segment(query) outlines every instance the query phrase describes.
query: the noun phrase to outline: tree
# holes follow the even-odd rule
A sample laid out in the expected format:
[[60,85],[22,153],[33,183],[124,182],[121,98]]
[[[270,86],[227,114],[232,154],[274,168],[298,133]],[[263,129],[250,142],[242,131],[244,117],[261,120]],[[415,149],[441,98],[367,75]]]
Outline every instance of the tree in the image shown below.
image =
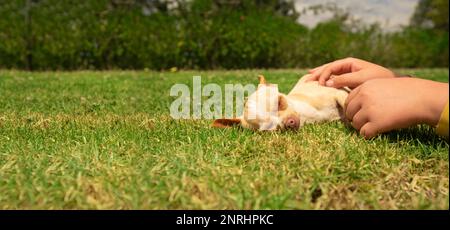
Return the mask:
[[448,31],[449,27],[449,10],[448,12],[449,4],[449,0],[419,0],[414,13],[410,21],[410,25],[414,27],[430,28],[435,29]]

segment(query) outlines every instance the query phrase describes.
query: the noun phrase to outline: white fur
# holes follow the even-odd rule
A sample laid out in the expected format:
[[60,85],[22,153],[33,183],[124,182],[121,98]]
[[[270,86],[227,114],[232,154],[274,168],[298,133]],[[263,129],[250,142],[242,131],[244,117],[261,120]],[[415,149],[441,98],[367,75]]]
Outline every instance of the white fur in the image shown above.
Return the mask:
[[[340,119],[341,115],[338,107],[342,107],[348,94],[346,91],[329,87],[321,86],[316,82],[304,82],[308,75],[304,75],[298,82],[288,95],[284,95],[287,100],[288,107],[294,110],[299,115],[300,127],[308,123],[313,123],[336,120]],[[278,107],[274,110],[273,105],[278,106],[278,88],[274,85],[267,86],[263,85],[260,85],[255,93],[248,98],[246,110],[250,113],[256,114],[260,130],[275,130],[282,121],[277,115]],[[270,108],[268,110],[266,104],[268,100],[270,104]]]

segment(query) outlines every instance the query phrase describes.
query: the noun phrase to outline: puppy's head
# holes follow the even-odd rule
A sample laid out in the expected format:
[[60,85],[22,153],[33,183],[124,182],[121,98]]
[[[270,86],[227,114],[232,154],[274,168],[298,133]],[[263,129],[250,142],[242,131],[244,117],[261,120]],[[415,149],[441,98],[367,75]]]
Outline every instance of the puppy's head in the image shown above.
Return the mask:
[[245,103],[244,108],[243,115],[237,118],[231,119],[216,119],[213,124],[214,127],[222,127],[241,126],[248,129],[264,131],[283,130],[289,129],[294,130],[298,129],[300,126],[299,114],[290,107],[288,99],[284,94],[278,92],[278,88],[277,85],[267,83],[264,77],[260,74],[259,79],[259,84],[257,89],[254,93],[250,95]]

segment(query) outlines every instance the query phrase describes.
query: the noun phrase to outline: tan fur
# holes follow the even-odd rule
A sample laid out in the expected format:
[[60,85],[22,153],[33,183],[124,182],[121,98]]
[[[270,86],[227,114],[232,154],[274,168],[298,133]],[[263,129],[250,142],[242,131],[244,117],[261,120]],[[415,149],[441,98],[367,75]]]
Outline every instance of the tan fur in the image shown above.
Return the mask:
[[260,75],[258,76],[259,84],[266,84],[266,81],[264,76],[262,75]]
[[[336,89],[319,85],[317,81],[305,82],[309,75],[304,75],[297,83],[291,91],[287,95],[279,93],[279,106],[278,115],[279,121],[284,121],[276,125],[277,128],[283,129],[284,127],[283,123],[286,118],[294,116],[299,118],[300,122],[300,127],[307,123],[315,123],[343,119],[343,107],[349,91],[346,89]],[[240,125],[247,128],[258,130],[265,120],[254,119],[250,120],[246,119],[248,113],[246,105],[243,116],[240,119]],[[260,75],[258,77],[260,85],[263,84],[267,86],[273,85],[266,82],[264,76]],[[220,123],[225,126],[232,124],[236,124],[236,120],[228,123],[221,121]]]
[[[305,82],[305,80],[310,76],[309,74],[302,77],[288,95],[288,97],[298,101],[302,101],[307,103],[318,110],[322,110],[326,108],[336,108],[336,102],[339,107],[343,108],[349,91],[348,89],[336,89],[331,87],[327,87],[319,85],[317,81]],[[334,116],[329,119],[338,119]]]

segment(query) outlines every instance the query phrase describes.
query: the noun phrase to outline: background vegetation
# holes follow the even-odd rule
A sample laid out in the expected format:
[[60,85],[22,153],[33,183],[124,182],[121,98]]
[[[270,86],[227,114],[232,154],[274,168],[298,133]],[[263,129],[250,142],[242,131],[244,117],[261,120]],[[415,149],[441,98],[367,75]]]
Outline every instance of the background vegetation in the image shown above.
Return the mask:
[[331,5],[314,6],[311,10],[317,12],[330,11],[334,14],[333,18],[310,29],[296,22],[297,17],[303,12],[296,12],[291,1],[267,0],[231,0],[195,0],[189,1],[137,0],[0,0],[0,68],[28,69],[32,70],[117,69],[148,69],[162,70],[174,67],[188,69],[311,67],[342,57],[354,56],[392,67],[448,67],[448,0],[421,0],[411,20],[411,24],[400,31],[392,32],[382,31],[380,24],[366,25],[352,19],[351,14]]

